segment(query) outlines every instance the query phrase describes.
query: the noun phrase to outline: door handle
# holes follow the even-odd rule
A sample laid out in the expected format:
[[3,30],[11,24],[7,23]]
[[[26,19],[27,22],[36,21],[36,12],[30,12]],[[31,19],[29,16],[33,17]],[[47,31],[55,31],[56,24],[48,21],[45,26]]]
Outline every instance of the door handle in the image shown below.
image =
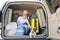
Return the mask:
[[60,33],[60,27],[58,27],[57,32],[58,33]]

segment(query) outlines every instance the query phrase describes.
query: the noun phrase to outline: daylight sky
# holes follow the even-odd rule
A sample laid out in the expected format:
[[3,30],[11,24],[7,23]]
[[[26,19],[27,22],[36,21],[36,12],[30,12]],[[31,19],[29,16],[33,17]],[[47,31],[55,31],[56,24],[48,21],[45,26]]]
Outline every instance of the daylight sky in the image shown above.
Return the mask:
[[0,10],[1,10],[3,5],[4,5],[7,0],[0,0]]

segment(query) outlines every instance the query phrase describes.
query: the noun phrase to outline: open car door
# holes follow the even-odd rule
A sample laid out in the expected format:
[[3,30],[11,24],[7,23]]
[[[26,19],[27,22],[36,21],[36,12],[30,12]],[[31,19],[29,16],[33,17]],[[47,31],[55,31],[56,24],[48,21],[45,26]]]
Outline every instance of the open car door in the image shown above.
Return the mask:
[[49,27],[50,25],[49,30],[50,30],[49,34],[50,33],[49,37],[51,38],[60,39],[60,10],[59,12],[60,8],[58,8],[54,14],[51,14],[49,21]]

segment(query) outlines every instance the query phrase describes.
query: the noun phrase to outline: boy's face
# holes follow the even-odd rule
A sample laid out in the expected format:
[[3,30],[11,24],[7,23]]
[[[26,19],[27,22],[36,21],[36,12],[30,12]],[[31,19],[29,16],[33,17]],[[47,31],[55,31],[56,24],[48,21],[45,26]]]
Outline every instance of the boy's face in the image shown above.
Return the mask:
[[23,12],[23,18],[27,18],[27,14],[24,14]]

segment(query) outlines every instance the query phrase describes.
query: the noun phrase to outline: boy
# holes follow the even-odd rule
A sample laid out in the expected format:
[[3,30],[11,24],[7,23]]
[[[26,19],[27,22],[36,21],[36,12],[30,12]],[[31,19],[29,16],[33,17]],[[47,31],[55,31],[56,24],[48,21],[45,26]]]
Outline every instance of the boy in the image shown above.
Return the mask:
[[28,33],[30,26],[30,25],[27,18],[28,17],[27,13],[28,15],[28,11],[26,10],[24,10],[22,14],[24,14],[22,16],[18,17],[17,22],[17,26],[18,24],[16,35],[23,35]]

